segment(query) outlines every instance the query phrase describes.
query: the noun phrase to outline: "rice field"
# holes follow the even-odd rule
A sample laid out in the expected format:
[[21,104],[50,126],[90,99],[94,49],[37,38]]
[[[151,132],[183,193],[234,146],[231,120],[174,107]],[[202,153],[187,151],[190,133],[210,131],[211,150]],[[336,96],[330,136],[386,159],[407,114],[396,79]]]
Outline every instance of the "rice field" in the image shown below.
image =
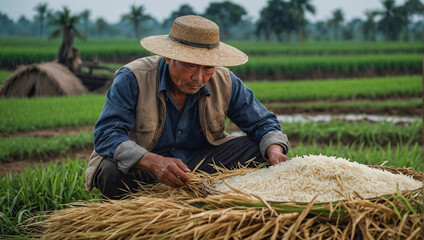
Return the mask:
[[286,56],[264,57],[251,57],[247,63],[241,66],[231,68],[238,75],[243,76],[243,78],[253,80],[258,79],[258,76],[263,77],[269,76],[275,79],[291,79],[306,78],[302,76],[314,76],[314,78],[328,78],[333,75],[344,76],[357,76],[370,74],[380,76],[390,74],[420,74],[422,70],[422,54],[376,54],[374,55],[356,55],[318,56]]
[[[249,61],[246,65],[234,68],[235,72],[248,78],[252,74],[268,74],[281,76],[283,73],[290,76],[317,74],[346,74],[361,73],[365,71],[380,74],[390,70],[399,73],[419,73],[421,67],[422,43],[389,43],[355,42],[314,43],[296,44],[286,44],[259,42],[234,42],[233,44],[250,55]],[[60,44],[59,40],[32,39],[30,44],[23,38],[0,38],[0,68],[14,69],[18,65],[44,61],[51,61],[55,59],[56,52]],[[116,62],[116,60],[125,60],[151,55],[139,45],[138,39],[124,39],[102,40],[96,39],[85,41],[75,40],[75,45],[79,50],[82,59],[91,61],[97,59],[104,63]]]
[[[396,125],[395,123],[383,122],[374,123],[366,122],[355,122],[349,123],[341,121],[332,121],[319,123],[315,122],[296,122],[282,123],[283,131],[296,143],[309,145],[318,144],[335,144],[351,146],[355,146],[363,144],[365,147],[384,146],[390,145],[396,147],[398,144],[408,146],[423,143],[420,131],[422,127],[422,122],[415,122],[405,125]],[[0,162],[10,162],[17,159],[32,158],[36,157],[41,158],[54,155],[64,155],[74,148],[81,149],[91,149],[93,142],[93,131],[89,132],[82,132],[72,135],[64,135],[49,137],[36,137],[24,136],[0,138]],[[227,131],[231,133],[234,129],[234,126],[228,126]],[[295,150],[299,150],[297,145]],[[417,163],[417,167],[421,168]]]
[[[293,111],[315,114],[319,112],[374,113],[389,116],[396,114],[419,117],[422,109],[422,43],[392,42],[388,43],[350,42],[287,44],[256,42],[230,42],[250,55],[249,61],[246,65],[230,69],[244,80],[246,84],[264,105],[277,112],[288,114]],[[53,131],[57,128],[85,129],[95,124],[104,103],[104,95],[91,94],[81,96],[23,99],[0,99],[0,164],[29,159],[44,160],[56,155],[59,162],[31,166],[22,171],[9,173],[0,178],[0,238],[29,238],[38,237],[26,227],[28,223],[43,222],[51,211],[69,208],[66,204],[81,201],[94,201],[101,197],[97,190],[89,194],[84,189],[84,172],[87,165],[86,159],[70,159],[69,153],[92,149],[93,130],[47,136],[30,135],[36,131]],[[225,205],[240,199],[215,199],[211,202],[186,204],[184,197],[180,196],[178,204],[171,200],[165,202],[157,198],[149,204],[158,210],[157,220],[161,221],[176,206],[185,207],[190,205],[194,215],[200,212],[211,220],[220,215],[225,225],[196,226],[192,229],[187,229],[181,237],[194,236],[194,229],[210,236],[219,229],[228,235],[240,234],[251,229],[257,229],[256,236],[280,236],[292,226],[298,226],[306,233],[314,234],[322,230],[330,232],[336,229],[332,235],[361,238],[361,233],[375,227],[369,234],[380,233],[382,238],[391,234],[407,239],[409,232],[411,239],[418,239],[416,230],[420,223],[414,220],[422,211],[411,196],[398,193],[380,205],[375,202],[358,202],[357,209],[346,205],[352,213],[363,214],[359,210],[371,205],[385,209],[384,213],[375,209],[361,219],[352,217],[352,224],[358,222],[356,230],[345,226],[345,220],[321,225],[307,214],[329,213],[335,205],[325,207],[302,205],[291,206],[277,205],[268,206],[261,202],[249,202],[241,201],[237,207]],[[287,156],[319,155],[336,156],[369,165],[383,165],[399,168],[411,168],[423,173],[422,121],[398,124],[389,122],[339,121],[325,122],[283,122],[282,127],[293,144]],[[14,39],[0,38],[0,85],[16,65],[53,60],[60,42],[34,39],[29,47],[28,39]],[[83,58],[90,60],[97,59],[116,70],[123,65],[121,61],[150,54],[139,46],[138,39],[105,39],[83,42],[78,40],[75,44]],[[189,217],[181,215],[171,217],[180,220],[169,233],[182,229],[181,222]],[[69,220],[68,212],[61,212],[62,221],[78,221],[80,214]],[[223,212],[227,212],[240,224],[238,228],[224,217]],[[115,236],[106,230],[93,232],[91,236]],[[251,225],[243,225],[242,215],[251,217]],[[228,132],[238,129],[230,122],[227,127]],[[257,222],[253,216],[261,216],[265,221]],[[54,227],[54,218],[44,224]],[[148,219],[149,215],[136,216],[136,219]],[[49,232],[53,238],[66,236]],[[148,195],[147,202],[159,195]],[[273,215],[272,211],[289,215]],[[65,230],[70,224],[61,224]],[[165,197],[170,192],[165,192],[160,196]],[[340,214],[347,214],[341,210],[336,211]],[[79,234],[87,236],[82,229]],[[156,236],[145,234],[145,238]],[[243,209],[237,213],[234,208]],[[84,202],[76,204],[84,207]],[[281,223],[285,219],[287,226]],[[164,235],[165,240],[171,235]]]
[[43,129],[57,127],[70,126],[93,125],[97,121],[105,100],[104,95],[86,95],[82,96],[62,97],[27,99],[0,99],[0,107],[2,111],[0,114],[0,132],[16,132]]
[[62,135],[48,138],[40,137],[27,137],[29,136],[14,137],[0,138],[0,163],[5,162],[11,162],[18,159],[33,158],[38,158],[42,159],[51,156],[64,155],[74,149],[92,149],[93,143],[93,132],[82,132],[76,135]]
[[[245,83],[254,92],[256,97],[262,102],[293,102],[307,100],[326,100],[330,99],[337,100],[370,99],[381,98],[379,99],[389,98],[393,96],[401,96],[418,97],[421,90],[421,80],[419,76],[398,76],[394,77],[360,79],[328,80],[318,81],[312,80],[310,81],[250,82]],[[0,132],[15,132],[33,130],[63,126],[70,126],[89,125],[95,123],[101,111],[104,101],[104,96],[91,94],[82,96],[62,97],[27,99],[0,99],[0,107],[2,111],[0,114]],[[403,101],[392,101],[390,106],[388,101],[383,104],[387,107],[399,105]],[[415,106],[420,105],[417,99],[414,103]],[[360,104],[368,105],[374,103],[365,103]]]

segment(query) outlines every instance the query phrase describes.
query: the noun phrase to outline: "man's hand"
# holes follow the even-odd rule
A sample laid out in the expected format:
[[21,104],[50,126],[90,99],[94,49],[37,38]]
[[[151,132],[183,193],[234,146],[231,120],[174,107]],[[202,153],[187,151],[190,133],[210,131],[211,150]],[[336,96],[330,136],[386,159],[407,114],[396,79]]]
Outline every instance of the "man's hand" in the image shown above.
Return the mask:
[[159,181],[173,187],[183,186],[185,183],[190,181],[189,176],[185,173],[191,172],[189,168],[179,159],[168,157],[164,157],[160,155],[148,152],[135,164],[135,167],[143,170],[147,170],[153,172]]
[[283,147],[279,145],[270,145],[267,149],[266,153],[267,153],[268,158],[271,165],[275,165],[280,163],[283,162],[290,160],[287,156],[283,154]]

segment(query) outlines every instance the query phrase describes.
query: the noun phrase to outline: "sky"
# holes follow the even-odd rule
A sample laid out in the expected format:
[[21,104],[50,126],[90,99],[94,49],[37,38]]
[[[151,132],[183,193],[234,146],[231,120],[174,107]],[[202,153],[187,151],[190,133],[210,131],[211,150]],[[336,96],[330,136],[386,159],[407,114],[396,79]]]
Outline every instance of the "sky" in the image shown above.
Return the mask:
[[[11,18],[16,21],[22,14],[31,19],[36,14],[34,7],[39,3],[47,3],[50,9],[55,10],[61,10],[63,6],[67,6],[73,13],[78,13],[86,9],[90,9],[91,13],[91,19],[102,17],[110,23],[116,23],[120,21],[121,16],[129,11],[131,5],[144,5],[146,12],[161,22],[168,17],[172,11],[179,9],[179,6],[186,3],[192,6],[197,13],[202,14],[210,2],[221,2],[224,0],[142,0],[121,0],[117,1],[103,0],[0,0],[0,12],[7,14]],[[323,20],[328,20],[331,16],[334,9],[341,8],[345,15],[345,20],[348,21],[356,17],[364,19],[364,10],[378,9],[382,8],[381,0],[310,0],[316,8],[316,15],[307,15],[307,18],[312,21]],[[261,9],[266,6],[268,0],[230,0],[234,3],[237,3],[245,8],[249,16],[255,21],[259,18],[259,14]],[[402,3],[406,0],[396,0],[397,5]]]

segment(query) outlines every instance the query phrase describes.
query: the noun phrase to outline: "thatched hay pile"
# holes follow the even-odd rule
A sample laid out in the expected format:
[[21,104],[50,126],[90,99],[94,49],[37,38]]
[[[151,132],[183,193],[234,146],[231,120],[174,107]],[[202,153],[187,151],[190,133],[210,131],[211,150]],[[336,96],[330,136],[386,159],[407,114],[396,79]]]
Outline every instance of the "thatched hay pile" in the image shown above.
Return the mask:
[[60,96],[64,95],[66,96],[83,94],[88,93],[88,91],[79,78],[74,75],[68,68],[61,64],[54,62],[48,62],[23,66],[22,66],[16,70],[14,74],[5,80],[0,89],[0,96],[9,97],[28,97],[51,96]]
[[[204,180],[243,174],[251,169],[225,170],[220,173],[212,175],[198,173],[191,174],[191,182],[186,186],[176,189],[160,184],[147,188],[127,199],[118,201],[114,200],[95,203],[77,203],[67,209],[54,212],[47,220],[37,223],[44,239],[205,239],[422,239],[423,223],[423,211],[422,207],[423,189],[415,190],[372,199],[346,200],[335,202],[315,203],[313,199],[310,203],[272,203],[261,200],[255,200],[249,196],[222,194],[208,196],[204,184]],[[389,171],[413,175],[417,179],[423,182],[424,174],[405,169],[385,167]]]

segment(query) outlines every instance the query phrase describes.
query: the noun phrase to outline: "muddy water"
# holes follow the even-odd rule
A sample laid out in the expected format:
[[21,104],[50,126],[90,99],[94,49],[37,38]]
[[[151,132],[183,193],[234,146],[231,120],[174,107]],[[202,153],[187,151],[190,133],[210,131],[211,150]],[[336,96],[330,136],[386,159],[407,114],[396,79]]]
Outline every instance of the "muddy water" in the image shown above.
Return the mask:
[[335,120],[346,121],[362,121],[379,122],[383,121],[392,123],[396,124],[401,123],[411,123],[416,121],[420,121],[422,119],[419,117],[411,117],[389,116],[376,115],[362,114],[344,114],[340,115],[322,114],[315,115],[299,114],[295,114],[293,115],[277,115],[278,120],[281,122],[327,122]]
[[[345,114],[337,115],[325,114],[311,115],[303,114],[285,115],[277,114],[277,119],[281,122],[323,122],[327,122],[335,120],[346,121],[359,121],[380,122],[384,121],[396,124],[405,124],[412,123],[416,121],[421,121],[421,117],[412,117],[390,116],[377,115],[361,114]],[[246,135],[240,131],[229,132],[232,136],[241,136]]]

